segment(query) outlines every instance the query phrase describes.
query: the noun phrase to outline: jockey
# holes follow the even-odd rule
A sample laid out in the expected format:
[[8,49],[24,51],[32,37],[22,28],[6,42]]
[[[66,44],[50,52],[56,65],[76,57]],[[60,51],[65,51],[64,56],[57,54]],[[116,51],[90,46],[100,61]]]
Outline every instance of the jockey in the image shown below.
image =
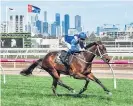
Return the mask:
[[85,42],[84,42],[87,37],[85,33],[83,32],[82,32],[78,34],[75,34],[73,39],[72,39],[70,43],[68,43],[66,42],[68,49],[69,49],[64,59],[64,62],[68,63],[69,62],[68,58],[69,60],[69,55],[73,54],[74,53],[79,53],[80,51],[84,51],[85,49]]
[[84,44],[85,46],[84,42],[87,37],[85,33],[83,32],[79,33],[81,34],[75,34],[74,37],[71,42],[71,47],[68,51],[68,52],[74,54],[72,53],[79,52],[85,50],[84,48],[85,48]]

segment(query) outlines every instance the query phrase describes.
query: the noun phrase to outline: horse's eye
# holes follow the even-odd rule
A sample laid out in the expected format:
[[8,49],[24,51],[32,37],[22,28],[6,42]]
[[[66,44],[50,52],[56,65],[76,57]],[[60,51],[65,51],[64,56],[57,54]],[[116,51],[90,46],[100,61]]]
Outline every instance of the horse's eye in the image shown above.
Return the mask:
[[104,49],[105,50],[106,50],[105,46]]

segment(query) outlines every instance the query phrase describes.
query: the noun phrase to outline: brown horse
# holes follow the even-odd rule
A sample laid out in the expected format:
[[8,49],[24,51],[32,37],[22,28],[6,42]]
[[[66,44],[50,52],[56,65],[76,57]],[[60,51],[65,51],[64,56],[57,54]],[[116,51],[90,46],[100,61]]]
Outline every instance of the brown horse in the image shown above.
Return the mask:
[[74,54],[69,57],[70,59],[70,66],[69,70],[66,70],[65,65],[57,63],[55,60],[59,51],[51,52],[49,53],[42,59],[37,60],[36,62],[32,64],[26,69],[20,72],[20,74],[25,75],[33,74],[32,73],[33,69],[41,63],[42,64],[41,67],[45,70],[51,75],[53,79],[52,88],[54,94],[57,95],[56,92],[56,90],[57,84],[68,89],[70,91],[74,92],[74,89],[68,86],[62,82],[60,78],[60,74],[70,75],[74,77],[72,78],[78,79],[82,79],[86,81],[85,85],[84,85],[83,89],[80,90],[79,94],[83,93],[87,88],[88,84],[90,81],[91,80],[99,84],[103,89],[105,92],[106,90],[107,94],[110,94],[111,96],[111,92],[100,82],[100,80],[95,77],[91,71],[92,67],[92,62],[95,56],[100,56],[100,57],[104,62],[108,63],[110,60],[109,55],[108,57],[107,52],[105,46],[104,46],[100,41],[96,42],[91,43],[85,47],[86,49],[86,50],[81,52],[77,54]]

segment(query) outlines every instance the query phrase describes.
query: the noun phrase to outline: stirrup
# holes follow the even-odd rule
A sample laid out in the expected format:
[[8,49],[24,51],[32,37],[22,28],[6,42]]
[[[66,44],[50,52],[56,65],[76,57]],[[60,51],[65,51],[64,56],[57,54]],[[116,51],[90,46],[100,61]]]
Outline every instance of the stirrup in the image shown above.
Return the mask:
[[65,70],[69,72],[70,68],[70,66],[65,66]]

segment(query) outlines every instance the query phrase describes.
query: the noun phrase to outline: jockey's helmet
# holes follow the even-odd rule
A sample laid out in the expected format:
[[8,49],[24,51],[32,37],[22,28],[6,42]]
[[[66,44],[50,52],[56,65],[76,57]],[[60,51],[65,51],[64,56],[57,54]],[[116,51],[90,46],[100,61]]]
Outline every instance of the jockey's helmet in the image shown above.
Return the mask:
[[82,31],[79,35],[79,38],[83,40],[85,40],[87,37],[85,33],[83,32]]

